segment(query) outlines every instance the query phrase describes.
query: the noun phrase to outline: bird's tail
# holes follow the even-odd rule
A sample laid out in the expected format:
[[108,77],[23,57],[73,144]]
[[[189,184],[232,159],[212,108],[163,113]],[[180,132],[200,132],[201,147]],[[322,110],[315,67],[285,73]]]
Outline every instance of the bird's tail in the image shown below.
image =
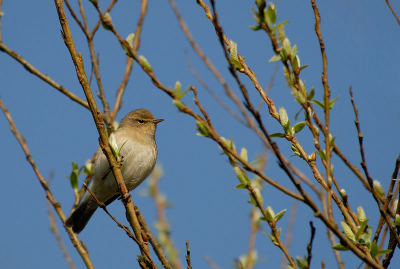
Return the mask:
[[77,234],[81,232],[83,230],[94,213],[97,210],[98,206],[93,199],[89,198],[90,199],[84,199],[82,202],[72,213],[66,220],[64,224],[64,226],[68,228],[72,228],[73,232]]

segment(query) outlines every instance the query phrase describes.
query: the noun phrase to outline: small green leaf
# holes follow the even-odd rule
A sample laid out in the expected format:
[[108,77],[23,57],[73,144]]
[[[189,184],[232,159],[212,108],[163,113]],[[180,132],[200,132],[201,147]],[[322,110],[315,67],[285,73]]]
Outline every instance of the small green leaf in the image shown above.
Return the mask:
[[276,242],[276,238],[272,235],[266,234],[268,233],[263,232],[264,234],[268,236],[271,240],[272,242]]
[[257,201],[256,200],[252,194],[250,193],[249,192],[250,200],[249,202],[248,200],[249,203],[256,207],[258,207]]
[[273,62],[281,60],[281,55],[280,54],[276,54],[276,55],[272,57],[269,61],[269,62]]
[[[358,242],[359,240],[360,244],[364,245],[369,246],[371,242],[372,230],[368,229],[366,232],[361,234],[361,237],[360,235]],[[371,227],[369,226],[367,225],[367,227]]]
[[86,176],[90,176],[93,172],[93,168],[94,166],[92,161],[90,160],[89,160],[85,163],[84,168],[84,174],[85,172]]
[[200,132],[196,135],[208,137],[210,136],[210,132],[208,127],[207,124],[201,121],[196,121],[197,126],[197,130]]
[[[359,229],[357,231],[356,235],[355,235],[357,240],[358,240],[362,237],[360,237],[365,231],[365,227],[366,229],[369,218],[367,219],[363,220],[365,221],[360,221],[360,225],[361,224]],[[366,244],[365,240],[363,240],[365,243]]]
[[325,105],[317,100],[313,99],[315,100],[312,100],[313,103],[317,105],[323,109],[325,109]]
[[241,150],[240,155],[241,158],[247,162],[248,162],[248,160],[247,149],[243,147]]
[[173,101],[172,99],[173,104],[177,107],[179,111],[182,111],[182,108],[183,110],[186,106],[179,100],[174,99]]
[[332,246],[332,249],[339,251],[347,251],[348,249],[348,248],[339,243],[340,244],[338,244],[334,246]]
[[320,151],[316,153],[320,156],[321,159],[325,161],[326,159],[326,155],[325,150],[318,150]]
[[282,45],[283,47],[283,51],[285,51],[287,55],[291,53],[292,51],[290,42],[288,38],[285,38]]
[[329,109],[332,109],[335,103],[339,98],[339,96],[329,102]]
[[249,28],[255,31],[261,30],[262,28],[258,25],[254,25],[256,26],[249,26]]
[[274,219],[275,219],[276,222],[278,222],[284,215],[286,211],[286,209],[283,210],[276,214]]
[[111,134],[109,137],[109,145],[115,158],[117,161],[118,163],[121,159],[120,154],[120,149],[119,151],[118,147],[115,135],[116,134],[112,133]]
[[242,184],[245,184],[245,186],[249,186],[251,185],[250,181],[247,176],[240,167],[236,166],[235,165],[234,170],[239,180]]
[[238,189],[246,189],[247,185],[245,183],[241,183],[234,188]]
[[[254,189],[255,195],[256,197],[253,198],[258,198],[258,202],[259,201],[262,207],[263,202],[263,198],[260,191],[257,187],[252,188]],[[253,196],[251,193],[250,196]],[[255,205],[258,206],[258,205],[259,204]]]
[[392,252],[392,250],[388,249],[384,250],[382,250],[378,251],[377,255],[384,255],[388,254]]
[[270,137],[283,138],[285,137],[285,134],[283,133],[273,133],[275,134],[271,134]]
[[[297,51],[297,45],[295,44],[291,50],[291,55],[292,59],[294,59],[296,55]],[[298,66],[300,66],[300,59],[298,62]],[[294,68],[293,68],[294,70],[296,69]]]
[[280,23],[276,26],[276,28],[274,29],[278,29],[278,32],[280,27],[281,29],[281,25],[282,26],[289,23],[289,21],[285,21]]
[[299,68],[300,70],[300,71],[308,67],[310,65],[304,65]]
[[305,126],[305,122],[304,121],[302,122],[297,123],[292,127],[295,133],[297,133],[301,131],[304,127]]
[[273,210],[269,205],[266,210],[266,213],[268,222],[270,222],[274,220],[275,216],[275,214]]
[[270,4],[268,8],[266,13],[265,14],[265,18],[266,22],[271,30],[276,23],[276,16],[275,5],[271,3]]
[[237,49],[237,44],[235,42],[231,41],[230,44],[230,48],[231,60],[230,58],[231,63],[235,65],[235,67],[239,69],[243,68],[240,63],[238,56]]
[[294,71],[295,70],[299,67],[300,67],[300,60],[298,55],[294,56],[292,63],[292,67]]
[[378,250],[378,247],[376,241],[373,241],[370,248],[370,253],[373,259],[374,258],[377,256],[379,248]]
[[152,72],[152,68],[148,61],[147,60],[143,55],[140,55],[139,57],[139,61],[142,66],[147,70],[150,72]]
[[295,116],[295,120],[297,120],[300,113],[303,109],[302,107],[296,114]]

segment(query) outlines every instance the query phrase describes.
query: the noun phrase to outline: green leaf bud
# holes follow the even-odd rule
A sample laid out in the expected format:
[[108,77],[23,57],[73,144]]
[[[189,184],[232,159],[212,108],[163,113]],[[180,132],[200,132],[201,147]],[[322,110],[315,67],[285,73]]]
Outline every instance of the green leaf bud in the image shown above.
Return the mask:
[[344,233],[348,239],[352,241],[353,242],[355,242],[355,236],[350,227],[346,222],[342,221],[341,220],[341,225],[343,229]]
[[173,99],[172,101],[173,103],[178,109],[180,111],[186,107],[180,100]]
[[400,215],[398,214],[396,214],[395,219],[395,226],[398,227],[400,226]]
[[110,15],[108,12],[104,14],[104,21],[102,21],[102,25],[105,30],[111,30],[112,22],[112,20]]
[[250,181],[247,175],[240,167],[236,166],[233,169],[239,180],[243,185],[244,183],[246,187],[251,185]]
[[374,180],[373,183],[374,188],[379,196],[384,197],[385,193],[385,192],[382,187],[379,181],[378,180]]
[[361,224],[362,223],[366,221],[366,215],[362,206],[360,205],[357,209],[358,220]]
[[298,133],[304,128],[305,124],[304,120],[303,122],[296,123],[293,127],[293,131],[296,133]]
[[139,57],[139,61],[142,66],[147,70],[150,72],[152,72],[152,68],[148,61],[147,60],[143,55],[140,55]]
[[281,124],[283,127],[285,131],[289,128],[290,128],[290,122],[288,118],[288,116],[286,110],[282,107],[280,107],[279,110],[280,120]]
[[126,39],[126,40],[132,49],[133,45],[134,39],[135,34],[133,33],[132,33],[128,35]]
[[272,222],[274,220],[275,216],[275,214],[273,210],[269,205],[266,209],[267,220],[268,222]]
[[243,147],[244,148],[241,148],[240,156],[245,162],[249,162],[248,161],[247,149]]
[[284,215],[287,210],[285,209],[276,214],[274,218],[277,223]]
[[111,149],[114,156],[118,162],[121,161],[120,152],[118,148],[118,147],[114,133],[112,133],[109,138],[109,145]]
[[208,137],[210,136],[210,132],[208,127],[207,124],[201,121],[196,121],[197,126],[197,130],[200,132],[196,135]]

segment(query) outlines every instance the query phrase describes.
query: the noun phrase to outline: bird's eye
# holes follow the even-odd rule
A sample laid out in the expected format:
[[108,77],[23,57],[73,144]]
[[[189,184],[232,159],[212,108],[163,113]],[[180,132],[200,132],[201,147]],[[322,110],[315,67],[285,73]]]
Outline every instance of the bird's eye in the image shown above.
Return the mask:
[[141,124],[145,123],[144,122],[144,120],[140,119],[137,121]]

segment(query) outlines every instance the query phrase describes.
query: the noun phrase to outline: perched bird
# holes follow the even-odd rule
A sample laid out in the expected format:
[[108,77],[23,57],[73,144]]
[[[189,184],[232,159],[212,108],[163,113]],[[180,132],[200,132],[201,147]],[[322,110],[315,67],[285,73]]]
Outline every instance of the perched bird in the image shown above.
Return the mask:
[[[123,160],[121,168],[122,175],[128,190],[131,191],[141,184],[152,171],[155,165],[157,157],[157,149],[155,141],[155,137],[156,125],[164,119],[155,119],[151,112],[145,109],[137,109],[127,114],[121,121],[119,128],[113,133],[121,156],[123,156]],[[107,159],[103,152],[99,150],[94,166],[93,174],[93,180],[89,188],[98,200],[108,205],[120,196],[120,192]],[[84,228],[98,207],[91,194],[87,192],[79,206],[72,212],[65,222],[65,227],[72,228],[75,233],[80,233]]]

